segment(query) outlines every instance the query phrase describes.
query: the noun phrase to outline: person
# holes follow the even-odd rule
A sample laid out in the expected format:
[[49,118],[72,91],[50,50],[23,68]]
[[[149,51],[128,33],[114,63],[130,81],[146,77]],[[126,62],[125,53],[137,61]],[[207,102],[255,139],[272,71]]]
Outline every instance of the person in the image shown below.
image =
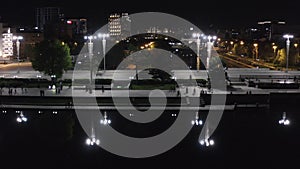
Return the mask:
[[62,81],[60,81],[60,90],[64,89],[63,88]]
[[180,95],[180,91],[178,89],[177,93],[177,97],[181,96]]
[[102,84],[101,89],[102,87],[102,93],[104,93],[104,86]]

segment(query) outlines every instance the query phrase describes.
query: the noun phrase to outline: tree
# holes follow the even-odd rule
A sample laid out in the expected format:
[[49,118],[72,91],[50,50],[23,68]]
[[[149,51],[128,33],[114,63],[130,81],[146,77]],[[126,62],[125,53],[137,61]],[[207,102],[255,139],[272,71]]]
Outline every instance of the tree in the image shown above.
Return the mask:
[[67,44],[64,43],[58,40],[44,40],[35,46],[34,51],[34,53],[30,59],[32,63],[32,67],[36,70],[44,73],[48,75],[55,75],[57,79],[58,78],[62,77],[64,71],[68,70],[72,65],[72,60],[70,54],[70,49]]

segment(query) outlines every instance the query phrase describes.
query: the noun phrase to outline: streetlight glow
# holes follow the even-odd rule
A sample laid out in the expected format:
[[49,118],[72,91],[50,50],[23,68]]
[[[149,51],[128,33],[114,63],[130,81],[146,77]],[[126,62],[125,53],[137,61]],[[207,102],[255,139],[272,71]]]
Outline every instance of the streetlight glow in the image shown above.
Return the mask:
[[197,66],[196,64],[197,67],[197,70],[200,70],[200,45],[201,41],[200,37],[204,37],[204,34],[196,33],[194,33],[192,34],[193,38],[198,38],[196,39],[197,49],[197,57],[196,62]]
[[20,40],[23,40],[23,37],[21,36],[13,36],[13,40],[16,40],[17,54],[18,68],[17,73],[21,72],[20,71],[19,69],[20,55]]
[[217,36],[214,36],[208,35],[207,38],[208,39],[207,44],[207,55],[208,53],[207,58],[206,69],[209,69],[209,64],[211,57],[211,53],[213,46],[214,42],[217,38]]
[[286,116],[286,112],[283,112],[282,117],[283,118],[279,120],[279,124],[286,125],[284,126],[289,125],[290,125],[290,120],[288,120]]
[[286,39],[287,39],[286,42],[286,72],[288,72],[288,67],[289,55],[290,41],[291,38],[294,38],[294,36],[289,34],[287,34],[282,37]]
[[274,44],[274,46],[272,46],[274,53],[274,57],[276,57],[276,49],[279,47]]
[[195,119],[191,121],[191,124],[194,125],[198,126],[203,125],[203,121],[201,120],[199,120],[199,114],[200,113],[196,112],[195,117]]
[[255,59],[258,60],[258,43],[254,43],[253,45],[255,48]]
[[16,113],[20,113],[16,119],[16,120],[18,123],[27,122],[28,118],[27,120],[27,117],[25,117],[22,111],[16,111]]
[[103,57],[104,61],[103,59],[104,63],[103,70],[106,71],[106,61],[105,57],[106,51],[105,52],[106,46],[106,38],[110,37],[109,36],[109,34],[101,33],[99,33],[98,36],[100,38],[102,38],[103,52]]
[[107,125],[111,124],[111,120],[110,119],[109,120],[106,112],[105,110],[104,115],[103,117],[105,118],[100,120],[100,124]]

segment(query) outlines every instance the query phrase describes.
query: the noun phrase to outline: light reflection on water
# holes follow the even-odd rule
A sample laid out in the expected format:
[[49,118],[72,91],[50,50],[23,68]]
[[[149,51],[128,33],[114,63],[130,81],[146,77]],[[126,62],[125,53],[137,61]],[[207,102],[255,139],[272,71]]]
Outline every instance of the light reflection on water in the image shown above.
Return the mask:
[[[87,147],[85,143],[87,136],[82,129],[77,120],[76,115],[72,110],[59,111],[57,110],[23,110],[23,113],[28,119],[26,123],[17,123],[16,119],[18,115],[14,110],[10,109],[8,110],[1,110],[0,119],[0,150],[6,155],[2,161],[15,167],[21,166],[19,163],[9,163],[7,159],[13,159],[17,156],[21,157],[19,161],[28,168],[37,168],[39,163],[46,163],[55,168],[60,168],[59,164],[63,163],[75,167],[81,164],[85,164],[89,166],[99,166],[116,168],[118,166],[116,162],[122,163],[124,168],[132,167],[132,161],[141,164],[149,164],[149,167],[158,167],[153,161],[168,165],[174,168],[181,162],[187,162],[196,167],[198,163],[212,163],[209,165],[216,166],[238,168],[237,161],[254,165],[260,164],[268,166],[272,165],[272,161],[268,160],[261,160],[267,157],[274,160],[289,161],[286,165],[277,164],[277,168],[291,167],[297,163],[297,156],[292,155],[300,150],[300,128],[297,122],[300,120],[300,115],[295,112],[287,112],[288,117],[293,123],[289,126],[278,125],[278,121],[282,116],[282,112],[271,112],[265,109],[243,109],[225,112],[221,121],[216,131],[212,136],[216,145],[212,147],[207,148],[200,146],[198,139],[202,126],[194,126],[185,139],[177,146],[171,150],[161,155],[155,157],[144,159],[129,159],[116,156],[109,153],[98,147]],[[136,137],[147,137],[165,131],[176,119],[171,115],[175,112],[166,112],[157,120],[149,124],[137,124],[129,121],[114,111],[110,111],[106,113],[112,121],[111,126],[120,132]],[[205,122],[206,113],[199,113],[199,117]],[[35,162],[25,162],[34,160]]]

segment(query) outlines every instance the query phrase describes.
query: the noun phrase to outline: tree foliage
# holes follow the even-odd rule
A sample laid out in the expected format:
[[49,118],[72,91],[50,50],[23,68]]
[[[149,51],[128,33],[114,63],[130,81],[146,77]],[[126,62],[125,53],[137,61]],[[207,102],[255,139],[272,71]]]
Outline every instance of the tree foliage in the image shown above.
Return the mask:
[[58,78],[62,77],[64,71],[68,70],[72,65],[72,60],[70,54],[70,49],[67,45],[62,42],[58,40],[44,40],[35,46],[34,51],[34,53],[30,59],[32,63],[32,67],[36,70],[44,73],[48,75],[54,75]]

